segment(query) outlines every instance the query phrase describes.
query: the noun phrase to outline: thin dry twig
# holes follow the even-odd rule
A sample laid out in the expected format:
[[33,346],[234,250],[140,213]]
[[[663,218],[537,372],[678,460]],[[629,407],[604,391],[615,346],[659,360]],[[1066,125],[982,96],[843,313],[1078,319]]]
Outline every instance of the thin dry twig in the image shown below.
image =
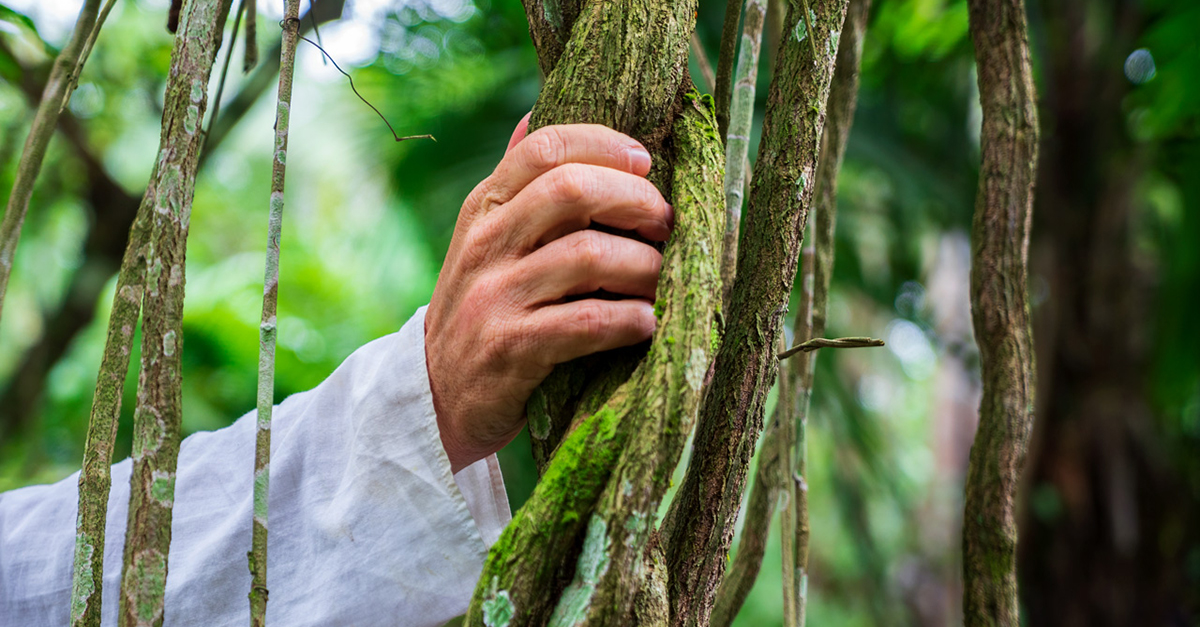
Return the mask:
[[786,359],[800,352],[808,353],[821,348],[851,348],[878,347],[886,345],[883,340],[869,337],[845,337],[841,338],[812,338],[778,354],[780,360]]

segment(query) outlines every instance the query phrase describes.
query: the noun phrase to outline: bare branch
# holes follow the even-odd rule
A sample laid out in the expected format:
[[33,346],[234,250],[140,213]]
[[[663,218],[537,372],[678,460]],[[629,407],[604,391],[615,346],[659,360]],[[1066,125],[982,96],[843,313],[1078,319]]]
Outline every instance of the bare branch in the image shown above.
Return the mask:
[[738,36],[738,27],[744,0],[727,0],[719,49],[714,91],[719,137],[725,138],[728,130],[731,101],[731,90]]
[[704,84],[700,86],[705,92],[712,93],[715,83],[715,77],[713,68],[710,62],[696,31],[694,30],[691,35],[690,40],[690,48],[692,55],[698,65]]
[[82,6],[72,35],[55,60],[27,138],[18,167],[3,219],[0,223],[0,309],[1,313],[17,245],[34,186],[59,117],[75,88],[89,45],[103,22],[99,17],[100,0],[87,0]]
[[256,444],[253,484],[252,545],[248,556],[251,575],[250,606],[252,627],[264,627],[268,600],[267,571],[270,440],[273,406],[280,243],[283,212],[287,149],[296,49],[299,38],[299,0],[287,0],[284,19],[275,129],[262,312],[260,323],[260,351],[258,377]]
[[846,337],[842,338],[812,338],[782,352],[777,356],[781,360],[787,359],[800,352],[808,353],[823,348],[847,348],[880,347],[886,345],[883,340],[867,337]]
[[749,175],[748,154],[755,104],[755,97],[761,42],[766,9],[766,0],[747,0],[745,7],[741,47],[737,63],[734,92],[729,111],[728,133],[725,137],[725,152],[726,162],[725,183],[726,225],[723,243],[721,270],[723,290],[723,306],[728,308],[736,271],[737,249],[744,193]]

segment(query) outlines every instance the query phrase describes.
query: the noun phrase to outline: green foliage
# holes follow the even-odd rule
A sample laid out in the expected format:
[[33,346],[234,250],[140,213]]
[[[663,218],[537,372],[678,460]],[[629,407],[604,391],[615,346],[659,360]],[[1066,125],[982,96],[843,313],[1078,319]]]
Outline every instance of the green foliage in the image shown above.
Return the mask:
[[[953,603],[958,543],[953,530],[962,495],[953,468],[967,458],[961,435],[934,417],[946,415],[944,390],[972,389],[976,357],[969,333],[946,326],[945,309],[957,296],[941,292],[933,272],[949,265],[944,252],[965,244],[978,168],[978,108],[964,0],[878,1],[865,43],[860,102],[839,187],[841,205],[828,336],[872,335],[889,341],[889,348],[820,354],[808,436],[812,546],[809,611],[812,625],[916,624],[920,597]],[[359,345],[397,329],[416,308],[427,302],[462,199],[498,162],[516,121],[533,106],[540,79],[520,4],[481,0],[438,14],[439,3],[417,2],[358,23],[361,32],[381,33],[377,48],[357,63],[342,63],[337,25],[321,28],[325,45],[401,134],[432,133],[438,140],[398,143],[309,45],[301,42],[301,63],[292,110],[286,242],[281,262],[276,399],[315,386]],[[1136,249],[1158,279],[1149,380],[1166,459],[1200,500],[1200,327],[1194,322],[1200,303],[1200,141],[1200,41],[1193,34],[1200,9],[1188,0],[1146,0],[1145,28],[1135,43],[1154,54],[1155,78],[1131,89],[1112,130],[1142,141],[1150,167],[1137,189]],[[220,428],[254,407],[273,108],[266,98],[254,107],[200,172],[192,214],[184,334],[184,432]],[[117,2],[68,110],[86,128],[86,145],[127,193],[139,195],[153,163],[170,45],[160,2]],[[82,246],[94,222],[84,164],[61,134],[52,141],[26,223],[0,330],[0,389],[10,381],[25,351],[47,333],[45,315],[61,306],[70,279],[82,269],[92,281],[108,281],[104,268],[80,268]],[[16,440],[0,443],[0,490],[61,479],[78,468],[111,295],[111,285],[97,299],[94,319],[51,370],[35,418]],[[46,20],[11,3],[0,10],[0,195],[8,194],[31,109],[19,82],[39,80],[61,41],[45,42]],[[777,534],[738,625],[772,625],[780,620]],[[514,509],[525,501],[536,481],[526,433],[500,455]],[[723,5],[705,2],[699,10],[700,37],[714,60]],[[132,450],[133,377],[129,377],[117,459]],[[1060,495],[1041,489],[1029,503],[1035,514],[1061,511]],[[277,17],[263,13],[260,39],[275,42]],[[1049,53],[1032,19],[1036,67]],[[966,388],[945,377],[947,364],[962,364]],[[1034,313],[1046,305],[1044,289],[1033,276]],[[759,77],[759,116],[767,93],[765,66]],[[226,101],[245,81],[231,72]],[[1129,50],[1112,50],[1116,73]]]

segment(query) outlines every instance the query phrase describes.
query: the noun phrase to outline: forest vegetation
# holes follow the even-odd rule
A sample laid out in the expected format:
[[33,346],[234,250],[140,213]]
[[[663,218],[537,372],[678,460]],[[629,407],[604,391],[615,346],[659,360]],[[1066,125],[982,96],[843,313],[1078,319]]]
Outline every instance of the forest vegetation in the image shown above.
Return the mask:
[[[656,155],[651,180],[670,193],[680,217],[660,287],[660,332],[650,347],[559,368],[530,402],[530,428],[500,454],[515,521],[492,553],[466,622],[493,625],[516,605],[524,624],[574,620],[622,624],[813,625],[1200,625],[1200,225],[1200,6],[1190,0],[741,0],[730,1],[382,0],[258,1],[188,0],[173,35],[167,28],[170,0],[1,0],[0,5],[0,195],[11,213],[47,93],[66,103],[51,126],[10,267],[0,284],[0,491],[59,480],[80,469],[91,429],[116,429],[112,448],[90,458],[97,486],[109,464],[134,452],[138,379],[179,382],[145,392],[180,416],[178,436],[218,428],[317,384],[359,345],[395,330],[430,297],[463,198],[495,165],[517,120],[532,109],[532,126],[594,120],[636,136]],[[117,276],[132,236],[187,260],[186,300],[168,272],[135,278],[161,284],[156,296],[121,305],[132,275]],[[140,204],[183,201],[185,219],[137,220]],[[148,503],[140,541],[163,546],[162,517]],[[814,338],[847,338],[836,346],[778,359],[780,350]],[[87,64],[65,84],[55,60],[81,48]],[[128,323],[131,353],[116,359],[110,318]],[[571,617],[559,602],[581,587],[597,602]],[[167,449],[134,471],[146,480],[175,461]],[[264,250],[279,300],[263,300]],[[104,397],[101,372],[131,372]],[[187,338],[184,351],[143,337]],[[159,133],[179,149],[160,160]],[[594,39],[569,39],[580,20]],[[396,142],[396,133],[437,138]],[[529,565],[548,555],[554,570]]]

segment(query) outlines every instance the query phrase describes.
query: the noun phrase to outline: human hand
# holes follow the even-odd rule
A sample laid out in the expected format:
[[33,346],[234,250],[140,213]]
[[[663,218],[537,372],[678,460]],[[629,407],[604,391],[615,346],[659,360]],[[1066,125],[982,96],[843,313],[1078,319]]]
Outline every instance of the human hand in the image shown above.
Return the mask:
[[[555,365],[589,354],[649,340],[657,323],[652,306],[662,259],[656,248],[640,241],[586,228],[593,223],[634,231],[651,242],[668,239],[674,213],[656,188],[646,178],[652,159],[642,146],[630,137],[600,125],[547,126],[526,137],[528,114],[519,124],[497,169],[474,189],[464,203],[425,318],[425,345],[428,374],[441,438],[454,472],[499,450],[517,435],[525,422],[525,402]],[[599,290],[629,297],[621,300],[570,297]]]

